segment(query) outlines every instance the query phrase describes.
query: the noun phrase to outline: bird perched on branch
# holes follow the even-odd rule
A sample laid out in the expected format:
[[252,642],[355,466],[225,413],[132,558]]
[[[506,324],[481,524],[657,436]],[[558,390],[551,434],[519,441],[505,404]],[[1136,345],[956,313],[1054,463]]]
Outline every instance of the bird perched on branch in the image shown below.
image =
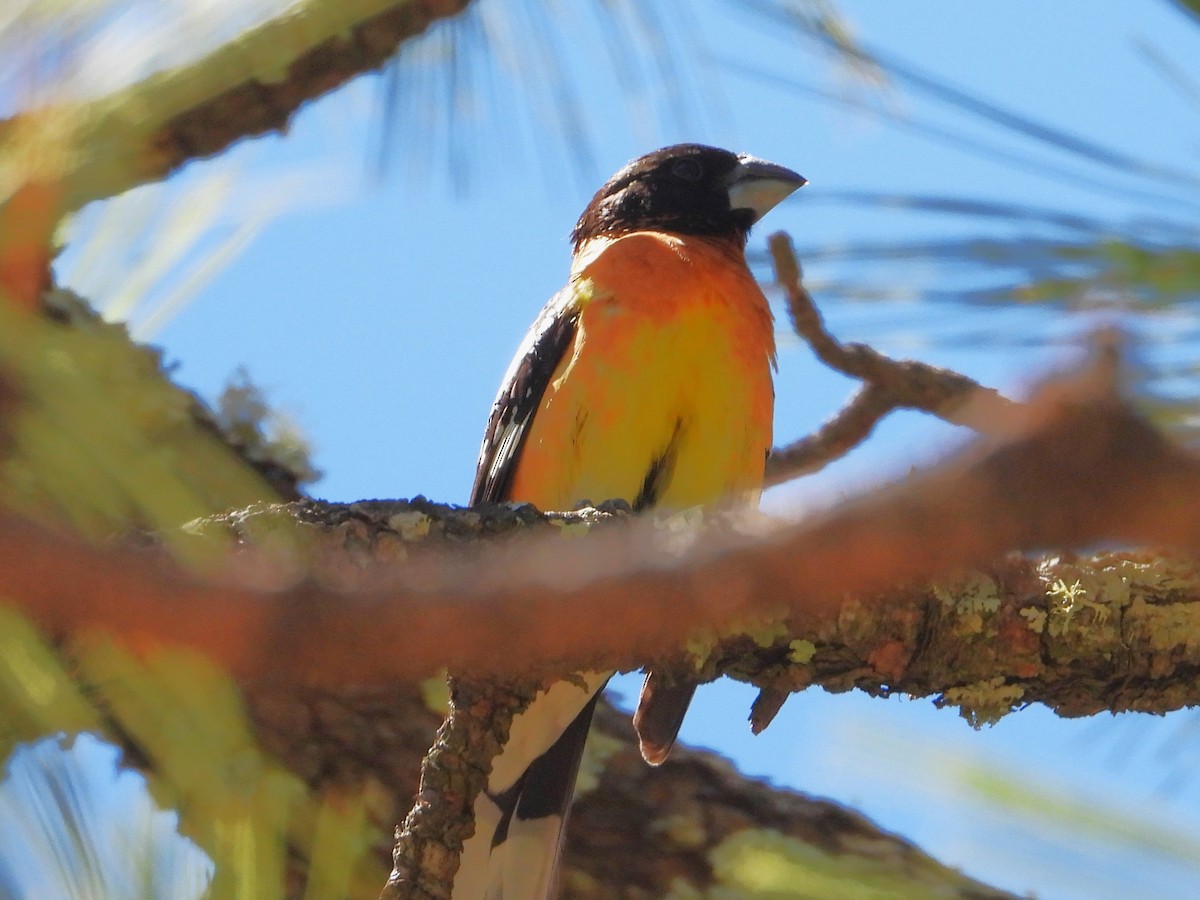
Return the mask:
[[[772,439],[774,343],[772,314],[745,261],[744,248],[750,229],[764,214],[806,182],[794,171],[759,159],[701,145],[681,144],[650,153],[623,167],[594,195],[572,232],[573,252],[570,279],[539,314],[508,370],[486,428],[470,502],[525,501],[544,509],[574,509],[581,500],[625,499],[636,509],[680,509],[726,499],[757,500]],[[453,900],[539,900],[552,895],[565,820],[596,699],[611,673],[589,673],[551,686],[513,721],[509,740],[493,762],[487,789],[475,802],[475,836],[466,842],[452,894]],[[654,765],[667,758],[695,687],[648,673],[635,716],[643,756]]]

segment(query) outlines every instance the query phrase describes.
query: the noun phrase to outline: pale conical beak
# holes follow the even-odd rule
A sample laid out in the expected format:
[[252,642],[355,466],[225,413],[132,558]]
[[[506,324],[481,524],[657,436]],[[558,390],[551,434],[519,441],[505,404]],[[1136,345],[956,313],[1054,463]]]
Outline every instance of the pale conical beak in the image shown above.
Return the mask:
[[731,209],[736,212],[744,210],[753,214],[752,225],[784,199],[806,183],[806,179],[788,168],[745,154],[739,154],[738,164],[728,175],[725,182],[730,201]]

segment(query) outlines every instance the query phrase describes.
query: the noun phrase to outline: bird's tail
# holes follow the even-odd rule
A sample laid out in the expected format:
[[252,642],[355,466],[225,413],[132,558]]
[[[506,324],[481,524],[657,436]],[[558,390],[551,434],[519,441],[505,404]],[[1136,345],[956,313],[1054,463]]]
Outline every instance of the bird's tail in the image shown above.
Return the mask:
[[672,682],[657,671],[652,669],[647,671],[633,718],[633,724],[638,736],[640,750],[644,760],[651,765],[657,766],[665,762],[673,746],[697,686],[697,682],[684,680]]
[[452,900],[544,900],[553,896],[565,825],[582,754],[599,692],[611,673],[587,673],[581,681],[561,681],[534,700],[527,709],[513,720],[509,739],[493,763],[488,790],[477,797],[474,808],[475,834],[465,843],[451,896]]

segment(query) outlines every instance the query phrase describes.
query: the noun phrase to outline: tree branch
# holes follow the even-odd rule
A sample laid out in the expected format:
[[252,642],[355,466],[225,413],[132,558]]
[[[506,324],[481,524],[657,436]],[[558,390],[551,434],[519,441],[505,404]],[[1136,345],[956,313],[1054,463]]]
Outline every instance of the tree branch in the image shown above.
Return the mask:
[[217,155],[239,139],[284,130],[298,107],[385,63],[401,43],[424,32],[433,21],[459,14],[471,0],[345,0],[333,3],[310,0],[255,28],[192,63],[156,74],[131,87],[84,104],[36,110],[0,123],[0,146],[12,143],[37,122],[48,122],[57,134],[65,121],[73,124],[67,138],[71,151],[59,174],[62,213],[72,212],[90,201],[111,197],[142,184],[163,179],[190,160]]

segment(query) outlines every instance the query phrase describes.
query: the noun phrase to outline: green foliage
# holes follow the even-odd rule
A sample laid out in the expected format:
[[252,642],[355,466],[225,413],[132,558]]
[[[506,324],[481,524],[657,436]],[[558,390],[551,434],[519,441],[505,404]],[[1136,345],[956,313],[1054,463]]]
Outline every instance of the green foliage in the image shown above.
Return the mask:
[[26,619],[6,608],[0,607],[0,711],[0,757],[7,758],[19,742],[60,731],[69,733],[99,730],[101,719],[75,682],[60,666],[53,651],[45,645]]
[[169,542],[181,522],[275,496],[269,487],[221,440],[195,397],[168,382],[155,351],[130,343],[122,326],[103,322],[71,295],[60,291],[49,298],[59,321],[29,316],[0,301],[0,375],[13,387],[15,410],[5,418],[7,450],[0,462],[0,505],[35,519],[68,525],[77,532],[99,538],[136,527],[159,531]]
[[[176,648],[146,647],[136,654],[99,635],[77,644],[63,657],[19,616],[0,607],[0,628],[4,652],[0,660],[0,717],[4,752],[49,733],[73,735],[86,732],[135,749],[152,796],[162,808],[179,810],[182,830],[208,854],[214,865],[212,896],[270,898],[284,897],[285,869],[290,853],[308,859],[308,898],[334,898],[376,892],[385,877],[371,851],[381,835],[367,817],[365,798],[351,793],[312,798],[303,782],[257,748],[236,684],[205,658]],[[42,820],[43,840],[53,842],[69,833],[81,847],[102,844],[105,836],[89,833],[106,825],[85,803],[60,804],[53,799],[58,781],[39,781],[34,793],[50,791],[48,805],[62,810],[56,822]],[[88,856],[67,854],[58,871],[44,873],[47,879],[66,884],[84,883],[95,877],[77,866]],[[14,865],[0,854],[0,869]],[[95,790],[79,789],[85,799]]]
[[261,390],[250,381],[249,373],[241,367],[226,386],[218,400],[216,421],[229,442],[240,450],[244,457],[257,466],[281,469],[287,472],[292,483],[298,486],[312,483],[320,479],[322,473],[313,467],[310,460],[310,448],[303,435],[289,419],[269,406]]

